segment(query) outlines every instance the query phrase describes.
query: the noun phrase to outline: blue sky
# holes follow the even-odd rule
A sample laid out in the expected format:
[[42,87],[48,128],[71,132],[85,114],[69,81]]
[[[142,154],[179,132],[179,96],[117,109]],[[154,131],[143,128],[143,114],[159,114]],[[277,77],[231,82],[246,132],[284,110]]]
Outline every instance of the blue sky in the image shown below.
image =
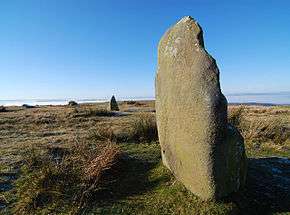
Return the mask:
[[224,93],[275,92],[290,91],[290,1],[286,0],[237,0],[233,1],[199,0],[184,1],[180,0],[148,0],[144,1],[128,0],[24,0],[0,1],[0,99],[43,98],[105,98],[115,93],[118,97],[132,97],[141,96],[150,97],[154,95],[154,80],[157,58],[157,48],[160,38],[167,29],[185,15],[190,15],[196,19],[203,28],[206,48],[217,61],[221,74],[221,85]]

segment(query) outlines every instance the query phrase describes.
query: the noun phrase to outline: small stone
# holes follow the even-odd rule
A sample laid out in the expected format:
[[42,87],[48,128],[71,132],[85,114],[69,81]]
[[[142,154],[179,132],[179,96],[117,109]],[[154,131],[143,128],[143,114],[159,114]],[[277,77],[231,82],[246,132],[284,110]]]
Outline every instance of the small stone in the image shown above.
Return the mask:
[[79,104],[77,102],[73,101],[69,101],[68,104],[68,106],[77,106]]
[[27,104],[23,104],[22,107],[25,108],[29,109],[30,108],[34,108],[34,106]]

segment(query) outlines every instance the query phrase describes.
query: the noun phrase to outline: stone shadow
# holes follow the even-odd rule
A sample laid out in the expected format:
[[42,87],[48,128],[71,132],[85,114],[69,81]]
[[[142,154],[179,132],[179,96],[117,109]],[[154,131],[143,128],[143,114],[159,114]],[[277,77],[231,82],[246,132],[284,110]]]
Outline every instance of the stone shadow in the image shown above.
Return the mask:
[[[147,192],[153,189],[164,180],[166,181],[168,179],[166,177],[162,177],[157,180],[151,181],[148,178],[150,171],[159,163],[156,161],[150,161],[146,159],[137,157],[125,156],[121,166],[118,172],[118,177],[114,177],[114,172],[111,172],[105,176],[106,178],[105,180],[109,182],[109,183],[92,196],[91,197],[88,204],[89,207],[84,208],[81,210],[81,214],[87,214],[91,208],[92,207],[98,205],[98,207],[110,207],[117,201],[126,199],[129,196],[139,195]],[[112,180],[109,178],[112,177]]]
[[248,158],[248,174],[245,189],[242,194],[237,194],[234,198],[234,200],[239,207],[242,214],[271,214],[277,212],[290,212],[290,159],[286,158],[276,157],[267,157],[263,158]]

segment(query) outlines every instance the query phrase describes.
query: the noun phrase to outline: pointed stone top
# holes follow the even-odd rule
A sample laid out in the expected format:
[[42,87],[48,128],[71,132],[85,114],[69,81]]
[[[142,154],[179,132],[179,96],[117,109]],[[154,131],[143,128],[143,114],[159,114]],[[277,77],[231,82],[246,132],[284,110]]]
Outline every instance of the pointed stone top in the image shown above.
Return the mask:
[[117,102],[114,95],[111,97],[111,99],[109,105],[109,110],[112,111],[119,111],[118,103]]
[[197,28],[201,29],[200,25],[198,23],[193,17],[190,16],[186,16],[182,18],[175,24],[178,25],[184,25],[186,26],[191,25],[196,27]]
[[176,23],[177,24],[172,27],[175,28],[180,28],[184,29],[189,30],[191,34],[197,38],[199,44],[203,47],[204,47],[203,32],[203,31],[200,25],[199,24],[193,17],[189,16],[185,16]]
[[203,36],[203,32],[201,27],[195,19],[190,16],[186,16],[181,19],[173,26],[166,32],[160,41],[158,49],[160,55],[166,56],[170,58],[175,58],[178,56],[184,56],[191,55],[192,51],[197,52],[201,52],[205,50]]
[[180,20],[178,23],[180,22],[183,23],[190,21],[194,21],[195,23],[195,19],[193,17],[189,16],[185,16],[181,19]]

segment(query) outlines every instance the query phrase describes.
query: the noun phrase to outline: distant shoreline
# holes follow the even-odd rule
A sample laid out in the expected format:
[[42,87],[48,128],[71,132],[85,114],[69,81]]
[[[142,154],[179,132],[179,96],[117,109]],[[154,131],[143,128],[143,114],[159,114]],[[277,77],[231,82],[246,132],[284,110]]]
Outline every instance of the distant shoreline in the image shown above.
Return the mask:
[[[67,105],[70,100],[54,102],[52,101],[38,102],[32,101],[34,102],[24,102],[22,103],[20,102],[8,104],[1,104],[1,99],[0,102],[0,106],[11,107],[20,107],[25,104],[26,105],[34,106],[35,107],[54,106],[60,106]],[[290,103],[280,104],[270,103],[250,102],[240,102],[242,103],[236,102],[229,102],[228,105],[233,106],[241,105],[252,106],[262,106],[266,107],[281,106],[290,106]],[[108,102],[108,100],[73,100],[75,101],[79,104],[86,104],[103,103]],[[153,99],[130,99],[118,100],[118,102],[131,101],[137,101],[144,102],[155,101],[155,99],[151,98]]]
[[[284,106],[286,105],[290,105],[290,92],[282,92],[278,93],[247,93],[225,94],[229,104],[232,105],[244,104],[245,105],[252,105],[273,106],[280,105]],[[24,104],[35,106],[52,105],[66,105],[70,101],[75,101],[78,103],[100,103],[109,101],[110,98],[101,98],[97,99],[91,98],[66,98],[62,99],[14,99],[0,100],[0,106],[21,106]],[[118,94],[115,98],[119,101],[151,101],[156,99],[153,97],[118,97]]]
[[[11,100],[0,100],[0,106],[6,106],[4,107],[15,106],[21,106],[24,104],[30,105],[33,106],[46,106],[53,105],[51,106],[60,105],[64,105],[68,104],[69,101],[74,101],[78,103],[79,104],[100,103],[107,102],[110,100],[108,99],[75,99],[71,98],[69,99],[31,99]],[[155,98],[122,98],[117,101],[150,101],[155,100]]]
[[276,106],[290,106],[290,104],[282,104],[266,103],[261,103],[250,102],[246,103],[228,103],[228,105],[236,106],[239,105],[255,106],[263,106],[267,107]]

